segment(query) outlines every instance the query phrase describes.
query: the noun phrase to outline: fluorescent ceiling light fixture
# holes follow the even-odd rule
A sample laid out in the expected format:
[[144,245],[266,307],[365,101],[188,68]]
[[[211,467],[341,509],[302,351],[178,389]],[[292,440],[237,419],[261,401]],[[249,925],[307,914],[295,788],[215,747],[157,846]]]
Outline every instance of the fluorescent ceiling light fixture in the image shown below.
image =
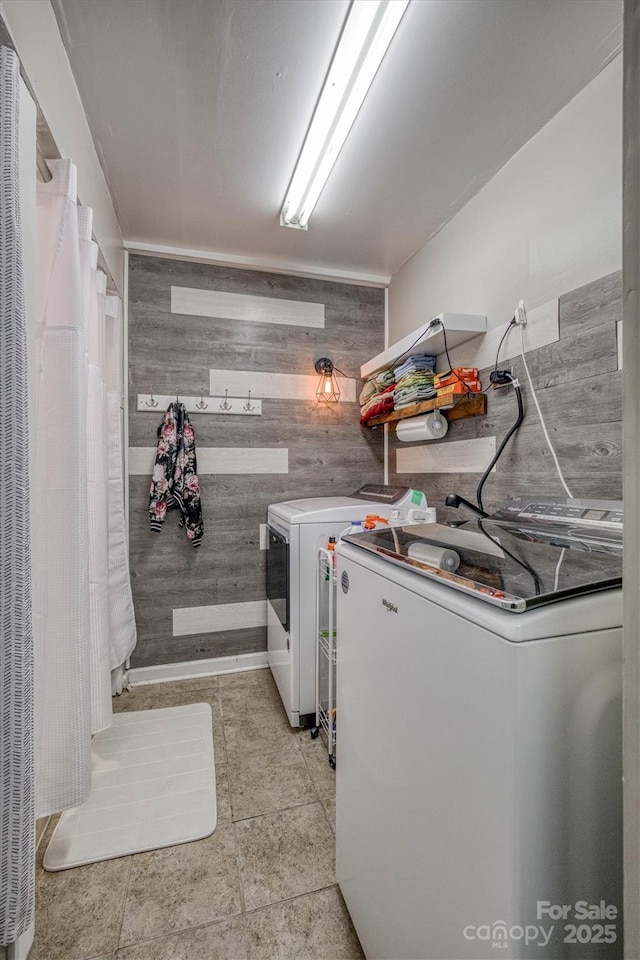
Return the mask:
[[311,214],[410,0],[353,0],[303,146],[286,195],[280,218],[281,225],[306,230]]

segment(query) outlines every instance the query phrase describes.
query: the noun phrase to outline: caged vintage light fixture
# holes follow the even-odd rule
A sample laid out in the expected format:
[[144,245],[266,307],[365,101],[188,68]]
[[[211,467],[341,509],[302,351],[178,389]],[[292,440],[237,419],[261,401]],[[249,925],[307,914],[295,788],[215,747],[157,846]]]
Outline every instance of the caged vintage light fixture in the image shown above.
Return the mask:
[[333,362],[328,358],[324,357],[318,359],[315,363],[315,369],[320,375],[318,386],[316,390],[316,396],[319,402],[338,402],[340,397],[340,390],[337,379],[334,373],[334,367]]

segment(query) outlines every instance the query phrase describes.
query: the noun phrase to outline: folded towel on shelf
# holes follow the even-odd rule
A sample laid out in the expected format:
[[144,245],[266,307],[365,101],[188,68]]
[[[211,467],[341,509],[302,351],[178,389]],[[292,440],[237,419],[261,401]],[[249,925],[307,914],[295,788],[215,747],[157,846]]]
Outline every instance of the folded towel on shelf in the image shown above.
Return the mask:
[[[434,375],[432,367],[425,367],[421,369],[411,369],[397,379],[394,394],[396,408],[435,396],[434,381]],[[424,358],[430,360],[434,358]]]
[[404,374],[420,370],[429,370],[434,371],[436,363],[436,359],[433,355],[417,355],[408,357],[402,364],[394,368],[394,372],[396,381],[401,378]]
[[404,362],[393,369],[381,371],[366,380],[360,393],[361,413],[360,423],[364,424],[374,417],[379,416],[396,408],[408,406],[421,400],[431,398],[436,395],[434,387],[434,371],[436,360],[435,356],[424,354],[407,357]]
[[426,392],[430,394],[435,394],[435,388],[432,382],[428,381],[421,381],[395,387],[394,396],[396,400],[401,399],[408,394],[412,394],[418,392]]
[[384,396],[378,396],[375,403],[364,413],[361,415],[360,420],[361,425],[365,424],[371,419],[377,416],[393,411],[394,407],[393,397],[389,394]]
[[434,398],[437,392],[432,388],[417,388],[412,390],[402,392],[394,397],[394,409],[401,409],[405,407],[425,400]]
[[393,399],[394,392],[394,385],[392,384],[383,390],[370,397],[365,403],[361,405],[361,414],[366,413],[369,408],[383,397],[387,398],[390,397]]
[[389,385],[383,393],[377,394],[361,407],[361,412],[360,423],[364,424],[373,417],[392,411],[394,407],[394,400],[393,385]]
[[434,386],[433,372],[429,370],[424,371],[418,371],[407,374],[397,380],[395,387],[396,391],[414,386]]
[[359,402],[362,407],[365,403],[379,392],[378,386],[373,379],[365,381],[365,382],[359,396]]
[[377,394],[381,393],[388,387],[394,385],[395,381],[393,370],[383,370],[367,379],[364,384],[359,397],[359,401],[361,405],[365,404],[369,399]]
[[381,371],[375,375],[376,381],[382,386],[387,387],[395,382],[395,378],[394,371],[391,369]]

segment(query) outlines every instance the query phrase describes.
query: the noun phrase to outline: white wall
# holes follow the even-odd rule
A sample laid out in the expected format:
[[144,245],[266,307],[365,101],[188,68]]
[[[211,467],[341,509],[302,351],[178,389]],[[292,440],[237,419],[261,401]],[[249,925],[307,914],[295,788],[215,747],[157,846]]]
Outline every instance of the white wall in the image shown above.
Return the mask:
[[424,245],[392,279],[389,291],[389,338],[392,343],[443,311],[486,314],[489,329],[509,321],[520,298],[530,309],[622,267],[621,215],[622,193],[622,56],[618,56],[535,136],[502,169],[437,235]]
[[0,12],[10,33],[27,79],[62,157],[70,159],[76,164],[78,171],[78,198],[81,204],[94,208],[93,230],[107,267],[118,290],[122,294],[124,273],[124,253],[122,237],[110,193],[100,164],[50,0],[0,0]]

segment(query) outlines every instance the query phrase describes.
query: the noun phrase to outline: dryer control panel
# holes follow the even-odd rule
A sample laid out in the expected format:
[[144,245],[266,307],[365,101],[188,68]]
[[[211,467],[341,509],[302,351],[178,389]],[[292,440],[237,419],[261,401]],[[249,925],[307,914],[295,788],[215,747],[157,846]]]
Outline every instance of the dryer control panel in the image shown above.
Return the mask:
[[492,515],[492,519],[500,520],[561,523],[622,532],[623,526],[623,501],[590,500],[586,499],[539,497],[532,498],[520,497],[508,502]]
[[395,487],[384,485],[366,484],[350,495],[353,497],[370,501],[389,503],[398,503],[410,492],[410,488],[404,487]]
[[421,491],[405,487],[394,487],[383,485],[366,484],[354,493],[352,497],[382,504],[393,505],[388,514],[389,521],[393,524],[406,523],[425,522],[428,518],[427,510],[428,506],[425,494]]

